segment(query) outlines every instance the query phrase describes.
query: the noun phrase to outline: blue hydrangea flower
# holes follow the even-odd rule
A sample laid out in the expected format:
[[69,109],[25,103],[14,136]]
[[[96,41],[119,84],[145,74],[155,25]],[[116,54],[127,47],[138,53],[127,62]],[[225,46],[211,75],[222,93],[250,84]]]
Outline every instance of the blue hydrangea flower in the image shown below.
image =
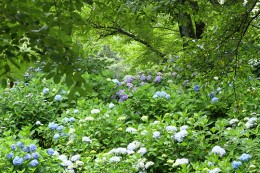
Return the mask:
[[57,101],[61,101],[62,100],[62,96],[60,95],[56,95],[54,99]]
[[241,167],[242,163],[243,162],[238,161],[233,161],[232,165],[233,169],[238,169],[240,165]]
[[51,130],[55,130],[58,126],[59,125],[53,122],[51,122],[51,124],[50,122],[48,126]]
[[213,97],[211,101],[213,103],[217,103],[219,99],[217,97]]
[[14,157],[14,155],[11,151],[11,153],[8,153],[6,156],[7,159],[10,159]]
[[221,88],[219,86],[217,89],[217,92],[220,92],[221,90]]
[[17,144],[18,147],[23,148],[24,144],[23,142],[18,141]]
[[75,114],[77,114],[79,112],[78,109],[76,109],[72,112]]
[[53,155],[55,151],[53,150],[55,149],[49,148],[47,151],[48,156],[49,155]]
[[63,132],[62,131],[64,127],[64,126],[61,125],[57,127],[57,129],[59,132]]
[[42,92],[44,93],[42,94],[45,94],[49,92],[49,88],[44,88]]
[[30,148],[25,146],[21,149],[25,152],[29,152],[30,150],[28,149]]
[[32,156],[31,155],[27,153],[24,157],[24,160],[27,160],[32,158]]
[[214,92],[210,92],[212,93],[207,95],[211,98],[211,99],[215,97],[215,93]]
[[34,152],[33,154],[32,152],[32,156],[34,159],[38,159],[40,156],[38,152]]
[[60,138],[60,135],[59,134],[55,134],[54,137],[55,141],[56,140]]
[[35,159],[31,161],[29,165],[33,167],[36,167],[38,165],[38,161]]
[[30,152],[33,152],[37,150],[37,148],[35,144],[30,144],[29,147]]
[[158,95],[153,95],[153,98],[158,98]]
[[15,150],[16,149],[16,145],[14,144],[12,144],[11,147],[12,150]]
[[245,153],[241,155],[239,159],[242,161],[249,161],[251,157],[251,156],[252,155],[248,154]]
[[161,82],[162,77],[160,76],[156,76],[154,80],[154,82],[159,83]]
[[22,165],[23,162],[23,158],[21,158],[17,156],[13,159],[13,165],[18,166]]
[[69,122],[75,122],[75,118],[74,117],[70,117],[69,120]]
[[65,117],[62,121],[65,123],[69,122],[69,118]]
[[200,86],[199,85],[195,85],[194,88],[194,89],[196,92],[200,91]]
[[170,99],[170,95],[168,94],[164,97],[168,100]]

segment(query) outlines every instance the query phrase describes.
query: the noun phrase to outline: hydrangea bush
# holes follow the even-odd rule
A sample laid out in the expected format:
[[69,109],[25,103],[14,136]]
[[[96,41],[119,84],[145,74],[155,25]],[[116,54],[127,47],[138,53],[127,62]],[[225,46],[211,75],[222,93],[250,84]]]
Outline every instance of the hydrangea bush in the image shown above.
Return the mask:
[[[259,125],[259,81],[255,81],[251,87],[244,91],[239,82],[230,82],[230,78],[221,79],[216,77],[206,83],[199,79],[182,83],[176,73],[140,73],[134,76],[130,75],[121,79],[102,77],[102,75],[92,76],[95,85],[94,92],[85,97],[78,97],[68,103],[66,88],[61,85],[55,85],[47,81],[40,83],[33,79],[27,86],[17,85],[12,89],[5,89],[0,98],[6,105],[2,111],[0,147],[0,169],[9,172],[21,171],[28,172],[131,172],[166,172],[199,172],[211,173],[226,172],[256,172],[260,169],[259,164],[259,141],[258,137]],[[11,102],[16,97],[20,100],[16,108]],[[29,90],[31,94],[29,98],[25,97]],[[92,80],[87,74],[85,78]],[[234,97],[234,88],[237,92]],[[19,128],[14,128],[17,123]]]

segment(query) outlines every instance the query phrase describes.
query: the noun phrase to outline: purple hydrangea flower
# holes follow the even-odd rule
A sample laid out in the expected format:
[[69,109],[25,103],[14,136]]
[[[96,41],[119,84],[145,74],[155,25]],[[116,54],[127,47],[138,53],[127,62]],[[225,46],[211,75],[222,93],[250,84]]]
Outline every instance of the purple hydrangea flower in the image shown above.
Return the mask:
[[128,95],[126,94],[124,94],[120,96],[119,102],[122,102],[128,99]]
[[150,81],[152,78],[151,74],[150,76],[149,74],[146,78],[147,81]]
[[126,81],[128,83],[130,83],[134,80],[130,77],[128,77]]
[[133,84],[131,83],[127,83],[126,86],[130,88],[134,87],[133,86]]
[[156,79],[155,77],[154,82],[159,83],[161,82],[161,78],[163,77],[160,76],[156,76]]
[[147,80],[146,79],[146,76],[143,74],[140,79],[143,81]]

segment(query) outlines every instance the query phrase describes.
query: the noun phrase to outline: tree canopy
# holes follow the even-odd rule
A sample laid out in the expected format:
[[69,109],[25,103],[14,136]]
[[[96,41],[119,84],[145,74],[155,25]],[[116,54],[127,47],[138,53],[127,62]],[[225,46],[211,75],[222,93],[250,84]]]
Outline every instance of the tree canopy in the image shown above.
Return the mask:
[[259,16],[260,12],[258,0],[250,0],[246,1],[232,0],[221,1],[215,0],[149,0],[145,1],[139,0],[87,0],[83,1],[61,0],[34,1],[4,0],[1,3],[0,15],[1,25],[0,33],[1,37],[0,42],[0,75],[3,85],[6,85],[7,79],[13,81],[23,73],[25,69],[36,64],[40,65],[48,78],[53,78],[58,84],[65,73],[66,85],[87,89],[88,85],[83,79],[81,75],[91,69],[94,60],[103,45],[107,45],[129,63],[131,67],[147,68],[155,64],[171,65],[176,63],[185,69],[184,73],[191,74],[196,71],[212,75],[219,74],[245,72],[248,67],[248,61],[260,58],[257,54],[260,50],[259,31],[260,27]]

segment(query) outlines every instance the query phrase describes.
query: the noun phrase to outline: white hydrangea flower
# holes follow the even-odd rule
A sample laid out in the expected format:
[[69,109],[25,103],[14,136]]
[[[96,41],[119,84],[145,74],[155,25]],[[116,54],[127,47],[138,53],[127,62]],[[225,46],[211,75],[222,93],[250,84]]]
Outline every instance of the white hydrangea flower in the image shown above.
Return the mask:
[[134,134],[138,132],[137,131],[135,128],[131,127],[127,127],[126,129],[126,133],[127,132]]
[[147,169],[153,165],[154,165],[154,162],[150,161],[148,161],[145,165],[146,170]]
[[67,160],[67,156],[63,154],[58,157],[58,158],[63,161]]
[[91,144],[92,140],[88,137],[84,136],[83,138],[82,136],[82,142],[90,142]]
[[110,103],[109,106],[110,109],[114,108],[116,106],[112,103]]
[[141,143],[137,141],[132,141],[134,142],[129,143],[127,147],[128,150],[133,151],[137,148],[141,146],[140,145]]
[[238,123],[240,121],[237,119],[231,119],[229,122],[230,125],[234,125]]
[[250,117],[252,118],[248,118],[248,120],[246,124],[245,125],[245,126],[247,129],[255,126],[256,125],[257,117]]
[[93,109],[92,111],[91,109],[91,114],[96,114],[100,113],[100,110],[98,109]]
[[73,155],[70,160],[76,162],[74,161],[78,161],[79,160],[81,156],[78,154],[77,155]]
[[109,161],[112,162],[120,162],[121,158],[117,156],[114,156],[110,158]]
[[64,166],[68,167],[69,166],[73,164],[72,161],[68,160],[62,160],[62,161],[61,165]]
[[215,148],[214,146],[211,152],[220,156],[221,158],[224,154],[225,156],[225,152],[226,153],[224,149],[219,146],[215,146]]
[[75,173],[74,169],[67,169],[66,172],[71,173]]
[[160,124],[160,121],[154,121],[153,124],[156,125],[156,124]]
[[181,131],[177,133],[174,135],[174,139],[178,141],[178,142],[182,142],[185,136],[186,137],[188,134],[189,133],[185,130],[181,130]]
[[93,117],[89,116],[84,119],[87,121],[93,121],[95,119]]
[[173,126],[166,126],[165,128],[167,132],[172,132],[177,131],[177,127]]
[[222,171],[218,168],[214,168],[213,170],[209,170],[208,173],[218,173]]
[[147,151],[145,147],[141,147],[137,152],[141,154],[142,155],[144,155]]
[[174,162],[173,166],[183,165],[184,164],[188,164],[189,162],[189,160],[185,158],[180,158],[182,159],[176,159],[175,164]]
[[153,131],[153,136],[151,137],[156,138],[160,138],[160,132],[159,131],[155,131],[154,133]]
[[78,109],[76,109],[72,112],[75,114],[77,114],[79,112]]
[[40,121],[36,121],[35,125],[36,124],[37,125],[41,125],[41,122]]
[[76,163],[77,166],[83,166],[84,164],[84,162],[79,160],[77,160]]
[[125,148],[119,147],[119,148],[113,149],[107,153],[111,154],[127,154],[128,152],[129,151]]
[[148,132],[147,130],[143,130],[141,133],[141,135],[145,136],[146,134],[147,136]]
[[187,130],[188,128],[188,126],[186,125],[182,126],[181,125],[180,130]]

